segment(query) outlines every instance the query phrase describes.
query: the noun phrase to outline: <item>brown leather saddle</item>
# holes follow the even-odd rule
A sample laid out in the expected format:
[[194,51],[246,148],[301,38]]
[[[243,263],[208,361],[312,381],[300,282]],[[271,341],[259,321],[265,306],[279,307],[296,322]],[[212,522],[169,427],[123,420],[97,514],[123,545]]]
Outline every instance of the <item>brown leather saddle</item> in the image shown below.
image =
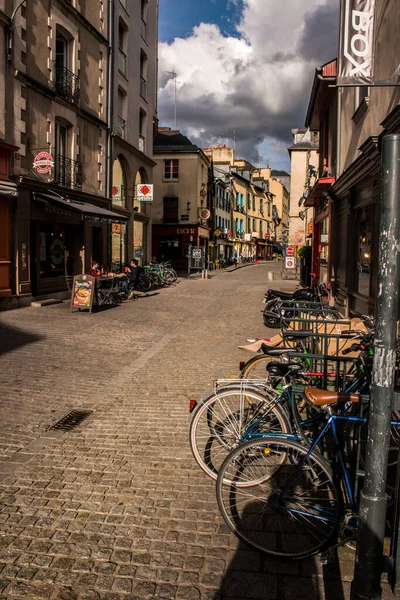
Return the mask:
[[308,401],[312,404],[316,406],[321,406],[339,403],[351,402],[352,403],[358,403],[360,400],[360,394],[336,392],[328,391],[313,387],[307,386],[304,390],[305,395]]

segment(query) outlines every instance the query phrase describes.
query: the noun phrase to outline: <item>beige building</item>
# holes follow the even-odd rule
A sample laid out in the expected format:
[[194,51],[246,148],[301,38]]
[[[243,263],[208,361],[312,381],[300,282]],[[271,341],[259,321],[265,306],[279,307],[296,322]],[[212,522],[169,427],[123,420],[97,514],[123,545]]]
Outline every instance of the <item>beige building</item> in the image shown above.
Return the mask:
[[160,128],[154,142],[154,192],[153,215],[153,254],[158,259],[172,261],[174,267],[180,270],[187,270],[189,246],[202,247],[206,258],[209,254],[209,243],[211,227],[211,180],[210,161],[203,150],[191,143],[189,139],[178,131],[167,128]]
[[303,205],[305,197],[305,191],[309,189],[315,181],[316,168],[318,163],[318,133],[310,131],[306,129],[292,129],[293,140],[292,146],[288,149],[291,162],[290,187],[289,226],[289,242],[292,246],[299,247],[304,245],[307,233],[309,217]]
[[[98,0],[100,2],[32,0],[17,5],[17,10],[13,13],[13,1],[0,0],[0,36],[10,35],[9,55],[4,55],[4,43],[1,51],[0,83],[7,82],[0,100],[7,106],[6,121],[0,115],[0,142],[7,157],[7,175],[15,185],[16,199],[0,200],[0,208],[13,226],[4,227],[7,243],[0,247],[0,285],[6,298],[2,306],[9,307],[29,302],[33,296],[69,295],[74,274],[87,272],[94,258],[106,271],[112,263],[111,239],[118,230],[121,253],[133,252],[133,212],[133,180],[151,181],[153,116],[156,106],[156,72],[157,2]],[[129,116],[134,126],[126,127],[125,138],[118,129],[118,91],[125,85],[117,78],[124,77],[127,96],[133,108]],[[112,203],[113,178],[118,181],[117,170],[113,164],[113,157],[122,156],[122,146],[126,152],[120,162],[125,173],[120,180],[126,182],[125,204],[122,189],[118,190]],[[129,51],[124,66],[120,47],[122,31],[127,35],[124,48]],[[138,206],[138,220],[146,223],[150,216]],[[140,145],[141,136],[149,141],[148,149]],[[128,162],[129,153],[134,154],[136,162]],[[125,244],[121,234],[125,229],[128,240]],[[141,132],[137,125],[143,115]]]

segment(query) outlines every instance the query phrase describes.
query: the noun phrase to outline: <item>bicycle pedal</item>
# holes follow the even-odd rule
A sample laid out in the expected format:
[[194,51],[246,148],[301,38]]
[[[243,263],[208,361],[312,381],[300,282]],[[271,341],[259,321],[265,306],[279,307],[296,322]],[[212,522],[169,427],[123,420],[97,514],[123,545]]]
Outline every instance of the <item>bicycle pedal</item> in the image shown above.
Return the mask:
[[336,553],[335,548],[330,548],[320,554],[320,565],[325,566],[335,561],[336,559]]

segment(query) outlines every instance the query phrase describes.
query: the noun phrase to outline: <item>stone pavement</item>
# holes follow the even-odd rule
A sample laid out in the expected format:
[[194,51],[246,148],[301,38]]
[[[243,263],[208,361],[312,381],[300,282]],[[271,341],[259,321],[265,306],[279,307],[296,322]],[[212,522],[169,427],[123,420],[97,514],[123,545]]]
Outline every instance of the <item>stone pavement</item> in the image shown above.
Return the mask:
[[[236,348],[249,337],[268,337],[260,312],[269,270],[279,271],[281,265],[269,263],[216,274],[209,280],[185,279],[175,286],[97,314],[71,313],[68,304],[16,310],[0,314],[0,376],[1,380],[0,465],[0,599],[97,600],[255,600],[348,599],[354,559],[352,552],[343,549],[341,563],[322,568],[317,559],[299,563],[274,562],[247,549],[228,531],[217,511],[214,483],[203,474],[192,459],[188,441],[188,399],[198,399],[210,389],[214,379],[237,374],[239,361],[249,356]],[[93,411],[82,424],[68,433],[48,429],[73,409]],[[294,282],[276,282],[273,286],[293,290]]]

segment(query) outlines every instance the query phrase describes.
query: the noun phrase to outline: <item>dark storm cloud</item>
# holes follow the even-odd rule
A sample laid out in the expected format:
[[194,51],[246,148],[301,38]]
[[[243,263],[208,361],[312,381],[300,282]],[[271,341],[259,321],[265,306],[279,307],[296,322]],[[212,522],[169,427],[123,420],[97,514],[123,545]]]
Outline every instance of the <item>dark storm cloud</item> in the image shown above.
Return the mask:
[[339,26],[339,4],[338,0],[333,0],[329,5],[321,6],[305,15],[305,26],[302,38],[299,44],[299,50],[303,58],[308,61],[316,62],[319,66],[337,57]]

